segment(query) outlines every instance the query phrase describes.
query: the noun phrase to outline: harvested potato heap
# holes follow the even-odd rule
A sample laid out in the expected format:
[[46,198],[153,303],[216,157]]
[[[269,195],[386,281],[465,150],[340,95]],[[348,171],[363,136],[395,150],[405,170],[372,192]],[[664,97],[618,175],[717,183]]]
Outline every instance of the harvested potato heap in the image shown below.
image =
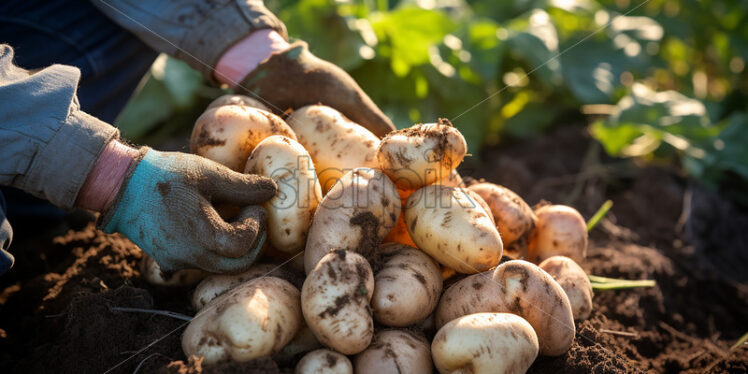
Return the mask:
[[[574,319],[586,319],[592,311],[592,288],[579,263],[586,257],[587,231],[581,215],[570,206],[546,205],[534,210],[508,188],[485,182],[466,185],[455,169],[466,156],[467,146],[461,133],[446,120],[395,131],[381,139],[328,106],[312,105],[293,111],[285,121],[251,98],[235,95],[218,98],[196,122],[191,139],[191,151],[237,170],[272,177],[278,185],[278,194],[264,205],[269,217],[267,250],[289,263],[303,258],[303,268],[258,263],[240,275],[208,275],[195,289],[192,302],[198,312],[183,335],[183,349],[186,355],[203,356],[206,366],[227,360],[244,361],[271,354],[276,362],[295,364],[295,373],[432,373],[435,367],[440,373],[524,373],[538,355],[561,356],[571,347],[575,334]],[[163,285],[197,282],[207,274],[193,272],[165,277],[151,260],[143,273]],[[443,280],[457,273],[466,274],[445,291]],[[514,260],[500,262],[505,250]]]

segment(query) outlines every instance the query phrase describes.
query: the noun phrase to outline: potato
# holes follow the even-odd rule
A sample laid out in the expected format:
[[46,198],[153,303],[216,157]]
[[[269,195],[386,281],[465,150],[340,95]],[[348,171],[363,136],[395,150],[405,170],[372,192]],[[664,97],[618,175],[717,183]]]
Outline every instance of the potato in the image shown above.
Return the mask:
[[462,134],[445,119],[439,119],[438,123],[424,124],[417,124],[409,128],[391,132],[384,137],[379,145],[377,152],[377,159],[383,170],[395,183],[399,188],[414,190],[424,186],[429,185],[449,176],[454,168],[460,164],[465,156],[467,149],[467,145]]
[[318,349],[307,354],[301,359],[295,369],[294,374],[353,374],[353,367],[349,359],[345,356],[337,352],[326,349]]
[[212,101],[208,106],[206,110],[214,108],[221,106],[230,105],[235,105],[246,106],[264,110],[268,112],[272,112],[273,111],[259,100],[245,95],[231,94],[227,94],[219,97]]
[[335,109],[322,105],[310,105],[295,110],[286,120],[298,137],[298,140],[309,152],[314,162],[324,195],[326,194],[341,177],[352,169],[361,167],[378,168],[379,166],[376,160],[376,151],[379,144],[379,138],[367,129],[351,121]]
[[147,281],[152,284],[160,286],[192,286],[211,274],[207,272],[199,269],[184,269],[169,273],[164,273],[156,261],[143,251],[143,256],[140,262],[140,268],[141,276]]
[[364,351],[355,356],[354,361],[355,373],[362,374],[400,373],[427,374],[434,372],[429,343],[423,338],[417,336],[406,330],[384,330],[376,334],[372,344]]
[[442,295],[435,312],[435,324],[437,329],[441,328],[450,321],[465,315],[482,312],[500,312],[505,311],[502,295],[503,291],[499,283],[493,280],[493,272],[490,271],[471,275],[451,285]]
[[453,170],[439,181],[435,183],[438,184],[449,187],[466,187],[465,183],[460,175],[456,170]]
[[209,276],[201,281],[195,289],[192,296],[192,305],[196,310],[200,310],[214,299],[240,284],[259,277],[272,276],[290,281],[289,276],[283,269],[276,265],[266,264],[255,264],[247,270],[241,273],[232,275],[226,274],[216,274]]
[[560,285],[547,273],[535,265],[526,261],[512,260],[499,265],[488,278],[489,273],[475,274],[456,283],[444,292],[436,311],[437,328],[452,320],[468,314],[486,312],[517,314],[528,321],[536,331],[540,344],[541,355],[555,356],[565,353],[571,346],[575,333],[573,316],[569,300]]
[[492,215],[496,223],[504,245],[508,246],[524,236],[528,235],[535,226],[535,216],[532,210],[524,200],[512,191],[504,187],[491,183],[484,183],[473,184],[468,189],[480,195],[487,204]]
[[364,350],[370,344],[373,334],[373,324],[370,303],[374,288],[374,279],[370,265],[364,258],[356,253],[344,250],[336,250],[324,256],[306,278],[301,293],[302,311],[307,324],[322,344],[346,355],[355,354]]
[[383,325],[397,327],[405,327],[422,321],[433,311],[437,304],[442,290],[442,281],[440,267],[428,255],[418,249],[400,244],[391,243],[382,245],[376,252],[377,261],[381,261],[381,267],[375,274],[375,287],[371,303],[375,320]]
[[588,241],[586,222],[578,211],[571,207],[562,205],[546,205],[535,211],[537,218],[536,226],[530,235],[529,248],[529,257],[530,261],[537,263],[556,255],[566,256],[578,263],[582,262],[586,256]]
[[261,277],[242,284],[215,299],[196,315],[186,329],[182,338],[182,347],[186,356],[193,355],[204,358],[204,364],[208,365],[230,360],[237,361],[247,361],[277,352],[293,338],[302,323],[301,307],[299,301],[300,293],[292,284],[279,278],[271,277]]
[[592,304],[593,290],[589,278],[583,269],[570,258],[562,256],[553,256],[543,261],[538,267],[544,270],[556,280],[562,288],[569,299],[575,320],[583,320],[588,318],[592,310]]
[[530,324],[521,317],[505,313],[478,313],[461,317],[450,322],[438,331],[431,346],[434,362],[439,372],[443,374],[449,373],[498,374],[521,374],[526,372],[537,356],[539,350],[538,337]]
[[263,204],[268,215],[267,220],[267,228],[269,241],[275,249],[291,254],[295,254],[304,247],[313,214],[322,198],[321,189],[311,158],[303,146],[294,140],[280,135],[273,135],[262,140],[255,148],[247,160],[244,172],[269,177],[275,181],[278,187],[278,191],[274,197]]
[[365,168],[358,168],[347,173],[323,199],[313,218],[304,255],[305,269],[308,274],[323,256],[332,250],[343,249],[356,252],[366,257],[375,250],[397,221],[401,208],[400,200],[394,185],[381,171]]
[[469,274],[485,271],[497,265],[501,259],[503,246],[500,236],[490,216],[472,196],[465,189],[433,185],[416,190],[408,199],[404,211],[407,229],[416,246],[430,255],[440,263],[454,269],[459,272]]
[[279,117],[269,112],[248,106],[234,105],[226,105],[209,109],[198,118],[194,126],[190,140],[190,152],[211,159],[239,172],[243,171],[247,159],[252,151],[259,142],[270,135],[283,135],[296,141],[296,136],[291,128]]
[[493,276],[493,280],[499,283],[503,291],[504,305],[507,312],[519,315],[528,321],[536,331],[540,345],[540,355],[557,356],[565,353],[571,347],[575,334],[575,328],[572,311],[568,298],[561,287],[549,274],[530,262],[519,260],[512,260],[504,263],[495,269]]
[[272,356],[273,361],[283,366],[289,366],[298,363],[300,354],[301,355],[323,347],[322,346],[305,323],[303,323],[302,326],[291,341],[278,352]]

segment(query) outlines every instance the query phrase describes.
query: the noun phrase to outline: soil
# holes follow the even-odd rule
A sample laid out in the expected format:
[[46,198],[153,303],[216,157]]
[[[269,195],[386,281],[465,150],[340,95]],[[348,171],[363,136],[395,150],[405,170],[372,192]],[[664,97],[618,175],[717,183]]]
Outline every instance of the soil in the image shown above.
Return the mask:
[[[619,278],[656,280],[657,287],[595,292],[592,317],[577,324],[577,334],[573,347],[561,357],[539,357],[530,369],[530,373],[729,372],[748,372],[748,350],[744,347],[728,354],[730,346],[748,330],[748,220],[748,212],[715,193],[678,174],[670,165],[644,166],[629,161],[607,158],[581,127],[568,126],[533,141],[515,141],[509,146],[490,147],[477,157],[482,163],[468,161],[460,170],[464,176],[481,177],[514,190],[531,205],[546,201],[571,204],[589,218],[607,198],[615,202],[612,210],[591,233],[588,259],[581,265],[592,274]],[[183,357],[180,341],[185,321],[161,315],[118,311],[115,307],[161,309],[192,316],[190,289],[152,286],[141,279],[137,265],[142,252],[124,237],[100,233],[85,215],[76,214],[55,228],[41,227],[33,222],[13,222],[17,237],[11,250],[16,256],[16,266],[0,279],[0,368],[10,373],[272,373],[291,370],[265,358],[246,363],[204,367],[200,361]]]

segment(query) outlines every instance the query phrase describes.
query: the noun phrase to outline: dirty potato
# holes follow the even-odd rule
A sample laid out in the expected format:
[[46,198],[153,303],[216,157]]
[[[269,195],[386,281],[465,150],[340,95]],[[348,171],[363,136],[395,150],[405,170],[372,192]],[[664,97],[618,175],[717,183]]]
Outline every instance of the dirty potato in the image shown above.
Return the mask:
[[570,258],[562,256],[553,256],[540,263],[539,267],[544,270],[556,280],[565,292],[570,302],[575,320],[583,320],[588,318],[592,310],[592,304],[593,290],[589,278],[582,268]]
[[273,179],[279,188],[275,196],[263,204],[268,214],[267,221],[268,238],[274,248],[285,253],[294,254],[302,249],[306,241],[307,235],[313,214],[322,198],[321,189],[311,158],[303,146],[294,140],[280,135],[273,135],[264,139],[255,147],[246,163],[244,173],[261,175]]
[[395,224],[401,209],[400,199],[392,182],[380,170],[360,168],[348,172],[322,200],[312,220],[304,255],[305,269],[308,274],[323,256],[332,250],[343,249],[356,252],[366,256],[376,249]]
[[491,183],[484,182],[471,185],[468,189],[480,195],[487,204],[496,224],[505,246],[508,246],[524,236],[528,235],[535,226],[535,216],[529,205],[520,197],[512,191],[504,187]]
[[313,160],[322,188],[323,194],[327,193],[342,176],[351,170],[359,167],[378,168],[378,164],[376,160],[376,151],[379,144],[379,138],[367,129],[353,122],[336,110],[330,107],[322,105],[311,105],[297,109],[287,118],[287,122],[291,127],[298,137],[298,141],[308,150]]
[[193,292],[192,299],[192,306],[198,311],[217,297],[230,290],[240,284],[259,277],[268,276],[273,276],[290,281],[291,275],[277,265],[265,264],[255,264],[247,270],[238,274],[214,274],[207,277],[199,283]]
[[273,111],[269,108],[259,100],[245,95],[233,94],[227,94],[219,97],[213,100],[208,106],[206,110],[214,108],[221,106],[230,105],[237,105],[251,107],[267,111],[268,113]]
[[375,256],[377,261],[381,262],[381,267],[374,276],[375,282],[374,292],[371,303],[374,317],[381,324],[394,327],[405,327],[422,321],[433,311],[437,304],[442,290],[442,281],[440,269],[437,263],[421,250],[400,244],[391,243],[382,245],[377,251]]
[[291,128],[279,117],[269,112],[248,106],[234,105],[226,105],[209,109],[198,118],[194,126],[190,140],[190,152],[210,159],[226,166],[235,171],[242,172],[248,157],[259,142],[270,135],[281,135],[296,140],[296,136]]
[[337,352],[327,349],[319,349],[308,353],[300,360],[295,369],[294,374],[354,374],[353,365],[347,357]]
[[193,355],[204,358],[203,364],[209,365],[227,361],[247,361],[277,352],[292,339],[301,325],[302,319],[299,290],[287,281],[273,277],[261,277],[242,284],[213,300],[190,322],[182,338],[182,347],[186,356]]
[[143,256],[140,262],[140,268],[141,276],[147,281],[152,284],[160,286],[190,286],[198,283],[211,274],[207,272],[199,269],[184,269],[169,273],[164,273],[156,261],[143,251]]
[[377,159],[382,168],[399,188],[414,190],[424,186],[429,185],[449,176],[453,170],[462,162],[467,150],[467,145],[462,134],[445,119],[439,119],[438,123],[422,124],[417,124],[409,128],[391,132],[384,137],[379,145],[377,152]]
[[442,295],[435,312],[435,323],[437,330],[452,320],[466,315],[481,312],[499,312],[504,311],[503,298],[502,299],[503,291],[500,285],[493,280],[493,271],[480,273],[471,275],[451,285]]
[[307,324],[322,344],[346,355],[355,354],[364,350],[370,344],[373,334],[373,324],[370,303],[374,288],[374,280],[371,268],[366,259],[356,253],[344,250],[336,250],[324,256],[309,274],[302,287],[301,300],[303,314]]
[[425,339],[407,330],[384,330],[376,334],[371,345],[364,351],[355,356],[354,361],[355,373],[360,374],[400,373],[419,374],[429,374],[433,372],[433,366],[429,344]]
[[574,208],[563,205],[545,205],[534,212],[537,217],[536,227],[531,233],[529,243],[529,259],[536,264],[552,256],[559,255],[568,257],[578,263],[582,262],[587,255],[588,236],[586,222],[579,212]]
[[488,270],[498,264],[502,255],[503,243],[490,215],[466,189],[433,185],[429,185],[418,190],[409,197],[404,210],[406,227],[416,246],[430,255],[440,263],[463,273],[470,274]]

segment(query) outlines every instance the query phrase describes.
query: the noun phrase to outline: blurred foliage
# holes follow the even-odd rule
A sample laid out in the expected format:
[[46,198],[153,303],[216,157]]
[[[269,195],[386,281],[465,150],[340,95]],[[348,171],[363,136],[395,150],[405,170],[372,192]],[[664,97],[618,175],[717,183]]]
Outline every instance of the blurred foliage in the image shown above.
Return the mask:
[[[504,139],[531,137],[555,124],[586,121],[584,115],[594,115],[590,131],[610,155],[679,162],[688,173],[714,185],[736,178],[748,181],[748,89],[748,2],[721,0],[512,0],[266,0],[266,4],[286,23],[291,37],[307,40],[314,54],[344,67],[400,128],[416,122],[431,122],[442,116],[450,119],[465,135],[474,154],[485,144],[495,144]],[[196,100],[217,96],[221,91],[207,87],[183,65],[166,58],[154,71],[118,121],[125,136],[144,140],[156,124],[186,127],[192,124],[178,114],[194,108]]]

